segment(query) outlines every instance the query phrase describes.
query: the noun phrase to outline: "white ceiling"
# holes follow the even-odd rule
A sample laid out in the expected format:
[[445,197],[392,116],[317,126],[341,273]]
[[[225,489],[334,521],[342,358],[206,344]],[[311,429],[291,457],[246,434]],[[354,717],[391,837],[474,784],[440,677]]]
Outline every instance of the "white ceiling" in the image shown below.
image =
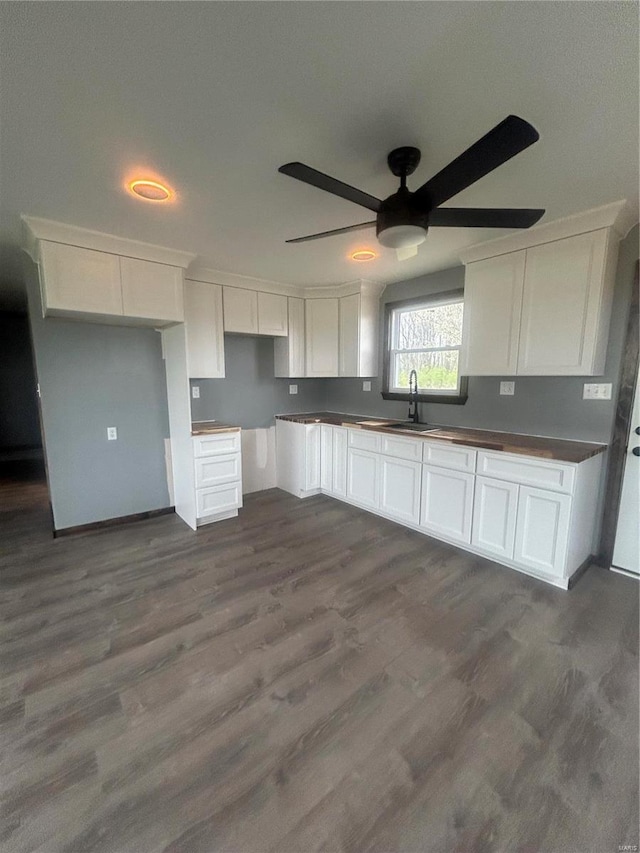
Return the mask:
[[[228,272],[303,285],[341,282],[361,277],[392,281],[455,265],[462,247],[506,233],[498,230],[432,229],[417,258],[399,263],[390,249],[368,265],[348,261],[349,250],[376,244],[374,230],[305,244],[285,245],[284,239],[372,219],[371,212],[277,173],[278,165],[297,159],[383,199],[397,188],[397,180],[386,170],[387,151],[402,144],[421,147],[423,160],[408,186],[414,189],[511,112],[524,117],[540,131],[541,141],[447,203],[451,206],[514,206],[547,208],[543,222],[624,197],[638,207],[638,8],[628,2],[268,2],[58,3],[0,2],[1,58],[0,244],[4,250],[4,284],[18,279],[19,216],[26,213],[197,253],[201,264]],[[164,176],[179,192],[175,205],[153,205],[128,197],[121,185],[138,170]]]

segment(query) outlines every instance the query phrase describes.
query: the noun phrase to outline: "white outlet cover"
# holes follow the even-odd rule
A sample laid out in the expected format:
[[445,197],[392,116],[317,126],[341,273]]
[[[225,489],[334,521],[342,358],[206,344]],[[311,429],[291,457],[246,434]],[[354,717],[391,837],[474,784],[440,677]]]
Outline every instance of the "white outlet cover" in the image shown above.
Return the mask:
[[200,396],[200,391],[199,386],[192,386],[192,398],[197,400]]
[[515,381],[501,381],[500,384],[500,395],[515,395]]
[[366,392],[370,392],[371,390],[371,381],[363,381],[362,386],[362,390]]
[[290,384],[289,387],[289,393],[290,395],[294,395],[298,393],[298,388],[297,384]]
[[107,437],[108,441],[117,440],[117,428],[115,427],[108,427],[107,430]]

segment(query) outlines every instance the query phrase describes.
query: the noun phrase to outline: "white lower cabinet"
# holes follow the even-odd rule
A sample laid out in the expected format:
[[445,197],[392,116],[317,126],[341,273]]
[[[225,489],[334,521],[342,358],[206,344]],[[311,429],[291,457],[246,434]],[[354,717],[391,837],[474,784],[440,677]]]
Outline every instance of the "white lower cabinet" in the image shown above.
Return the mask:
[[471,544],[487,553],[500,558],[513,559],[519,485],[478,476],[476,479]]
[[380,512],[407,523],[417,525],[420,519],[421,477],[421,463],[385,456],[380,456]]
[[454,541],[469,543],[471,536],[471,524],[473,503],[474,475],[429,465],[422,465],[422,506],[419,525],[427,531]]
[[319,493],[321,488],[321,448],[322,424],[304,424],[278,419],[276,423],[276,470],[278,487],[300,498],[306,497]]
[[603,454],[576,464],[495,451],[479,451],[474,448],[326,424],[303,424],[277,420],[278,485],[302,498],[320,491],[389,518],[567,589],[570,577],[594,554],[598,496]]
[[542,573],[562,578],[564,572],[568,546],[571,496],[523,486],[519,486],[517,519],[515,537],[514,562]]
[[192,440],[194,459],[197,526],[237,515],[242,502],[241,435],[239,431],[194,436]]
[[365,507],[376,509],[380,506],[380,454],[366,450],[350,447],[348,451],[347,482],[347,498]]

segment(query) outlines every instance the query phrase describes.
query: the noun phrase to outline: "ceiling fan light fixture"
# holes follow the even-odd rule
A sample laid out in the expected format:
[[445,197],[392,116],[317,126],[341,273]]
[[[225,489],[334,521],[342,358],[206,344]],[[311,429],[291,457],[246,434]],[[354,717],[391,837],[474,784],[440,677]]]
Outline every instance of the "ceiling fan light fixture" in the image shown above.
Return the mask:
[[426,230],[421,226],[410,224],[401,224],[384,229],[378,233],[378,239],[381,244],[387,248],[400,249],[415,247],[423,243],[426,239]]

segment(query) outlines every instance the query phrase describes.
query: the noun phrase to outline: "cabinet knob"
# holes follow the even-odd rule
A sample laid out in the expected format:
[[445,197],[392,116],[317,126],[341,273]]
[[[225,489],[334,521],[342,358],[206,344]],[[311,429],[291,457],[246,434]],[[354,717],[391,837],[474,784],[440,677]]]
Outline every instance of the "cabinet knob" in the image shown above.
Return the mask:
[[634,434],[640,435],[640,426],[637,426],[634,431],[636,433]]
[[633,455],[638,456],[640,456],[640,446],[637,446],[632,449],[632,451]]

